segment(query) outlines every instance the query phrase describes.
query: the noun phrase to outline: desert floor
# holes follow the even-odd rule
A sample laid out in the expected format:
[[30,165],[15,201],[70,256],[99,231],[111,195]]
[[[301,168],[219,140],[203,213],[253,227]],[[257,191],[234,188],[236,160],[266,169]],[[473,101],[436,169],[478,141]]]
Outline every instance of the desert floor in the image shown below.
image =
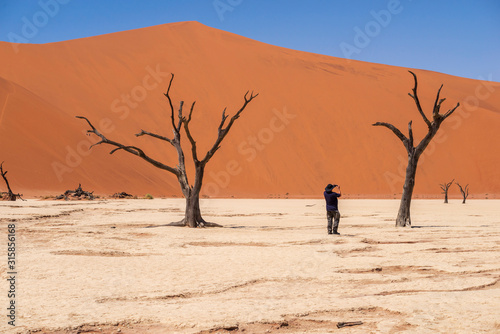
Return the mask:
[[[340,236],[327,235],[324,200],[254,200],[228,199],[202,200],[201,205],[206,220],[223,224],[223,228],[194,229],[175,227],[148,227],[182,219],[184,199],[156,199],[151,200],[121,200],[73,202],[32,200],[0,203],[0,210],[4,239],[0,272],[2,280],[1,308],[5,314],[0,325],[0,332],[29,333],[310,333],[499,333],[500,327],[500,200],[470,200],[464,206],[458,198],[445,205],[441,200],[415,200],[412,205],[413,228],[394,228],[394,222],[399,200],[341,200]],[[16,294],[17,316],[15,329],[7,325],[7,224],[16,224],[17,279]],[[361,325],[337,328],[337,323],[362,321]]]

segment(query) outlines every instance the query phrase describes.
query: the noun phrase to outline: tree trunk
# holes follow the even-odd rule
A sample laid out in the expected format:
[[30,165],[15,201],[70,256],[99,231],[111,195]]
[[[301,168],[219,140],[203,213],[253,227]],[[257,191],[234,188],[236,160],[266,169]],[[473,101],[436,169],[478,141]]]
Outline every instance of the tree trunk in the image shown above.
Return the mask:
[[414,153],[409,155],[408,160],[408,165],[406,169],[406,173],[405,182],[403,188],[403,194],[401,199],[400,206],[397,217],[396,222],[396,227],[402,227],[411,226],[410,209],[412,195],[415,183],[415,177],[417,168],[418,158],[416,158]]
[[199,201],[205,165],[197,162],[194,186],[190,187],[187,181],[187,176],[182,174],[178,177],[179,183],[180,181],[182,191],[185,197],[186,201],[185,217],[179,222],[175,222],[167,225],[174,226],[187,226],[191,228],[202,227],[222,227],[219,224],[207,222],[202,218]]
[[448,195],[449,194],[445,193],[445,198],[444,203],[448,203]]
[[200,226],[203,227],[205,222],[202,217],[201,214],[199,202],[199,197],[202,185],[203,178],[204,174],[204,165],[199,163],[198,161],[195,161],[196,168],[195,171],[195,179],[193,187],[190,187],[190,196],[186,198],[186,208],[185,221],[186,225],[192,228]]
[[192,228],[198,227],[198,225],[201,221],[201,215],[199,203],[199,194],[192,194],[192,195],[186,198],[186,206],[184,222],[186,226],[188,226]]
[[184,226],[195,228],[200,226],[204,226],[205,222],[202,217],[199,202],[199,197],[201,189],[202,181],[204,173],[204,167],[200,166],[196,167],[195,181],[193,187],[190,186],[187,177],[185,169],[183,166],[180,167],[181,172],[179,176],[178,175],[178,180],[181,186],[181,189],[186,200],[185,217],[181,221],[176,223],[172,223],[171,225]]

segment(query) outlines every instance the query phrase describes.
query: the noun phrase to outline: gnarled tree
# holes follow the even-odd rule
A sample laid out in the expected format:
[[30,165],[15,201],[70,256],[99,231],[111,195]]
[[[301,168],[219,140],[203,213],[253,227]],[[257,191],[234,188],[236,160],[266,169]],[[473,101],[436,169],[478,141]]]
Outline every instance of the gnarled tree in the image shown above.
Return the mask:
[[468,184],[464,187],[462,187],[457,181],[456,183],[457,185],[460,189],[461,195],[462,193],[463,200],[462,204],[465,204],[466,202],[466,200],[469,194],[469,189]]
[[454,179],[453,180],[447,183],[440,184],[440,186],[443,191],[442,193],[446,196],[445,197],[444,203],[448,203],[448,191],[450,187],[453,183]]
[[[222,142],[232,127],[234,123],[240,116],[247,106],[258,94],[246,92],[244,96],[244,100],[243,104],[237,112],[228,120],[228,116],[225,108],[222,114],[222,118],[218,127],[217,138],[211,147],[201,159],[198,155],[197,144],[190,130],[190,124],[195,105],[195,102],[192,103],[189,113],[186,117],[183,111],[184,102],[180,101],[179,108],[176,117],[172,100],[170,96],[170,91],[174,77],[172,73],[167,92],[163,94],[168,100],[171,112],[170,117],[173,130],[173,137],[169,138],[161,135],[142,130],[134,136],[149,136],[167,142],[176,149],[178,157],[178,165],[173,167],[156,160],[147,155],[143,150],[135,146],[125,145],[109,139],[99,132],[86,117],[80,116],[76,117],[86,120],[91,128],[88,132],[96,135],[102,139],[91,147],[101,144],[106,144],[116,147],[109,153],[112,154],[117,151],[122,150],[139,157],[156,167],[167,171],[176,176],[186,201],[185,217],[179,222],[175,222],[168,225],[196,227],[211,226],[220,226],[216,224],[206,222],[202,217],[200,209],[199,200],[202,183],[205,170],[207,164],[221,146]],[[186,169],[184,152],[181,146],[181,132],[183,128],[191,146],[191,153],[195,169],[194,181],[192,185],[189,183],[188,176]]]
[[9,172],[3,170],[3,161],[0,165],[0,173],[6,184],[8,192],[4,192],[0,193],[0,199],[3,199],[9,201],[16,201],[17,198],[23,200],[21,196],[23,195],[19,194],[16,194],[11,190],[10,185],[7,178],[6,179],[6,174]]
[[411,226],[410,209],[411,201],[415,183],[415,178],[418,161],[422,154],[437,132],[442,122],[452,114],[458,108],[459,102],[454,108],[450,109],[444,114],[440,114],[440,109],[442,104],[445,100],[445,98],[440,99],[440,94],[443,84],[439,89],[434,104],[432,114],[432,120],[429,120],[422,109],[417,93],[417,88],[418,84],[416,75],[410,71],[414,79],[414,87],[409,95],[414,100],[420,114],[428,128],[428,132],[418,145],[414,147],[414,141],[412,127],[412,120],[408,124],[408,137],[403,134],[400,130],[390,123],[382,122],[373,123],[373,126],[384,126],[393,132],[402,142],[407,152],[408,158],[408,164],[406,170],[405,180],[403,188],[403,192],[398,213],[396,220],[396,226],[402,227]]

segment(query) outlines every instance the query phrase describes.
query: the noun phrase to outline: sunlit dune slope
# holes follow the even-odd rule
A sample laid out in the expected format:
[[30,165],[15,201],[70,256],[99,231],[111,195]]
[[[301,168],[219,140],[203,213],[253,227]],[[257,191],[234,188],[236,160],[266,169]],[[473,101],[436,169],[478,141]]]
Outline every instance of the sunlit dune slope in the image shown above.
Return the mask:
[[[170,73],[176,73],[171,93],[176,109],[182,99],[188,107],[196,100],[192,128],[201,156],[213,144],[224,107],[231,116],[243,103],[243,96],[248,90],[258,92],[259,96],[248,106],[208,166],[203,193],[208,196],[262,197],[275,196],[320,196],[326,183],[340,183],[344,192],[352,196],[385,197],[401,192],[406,156],[402,143],[387,129],[370,126],[377,121],[391,122],[406,133],[407,123],[412,120],[417,141],[425,135],[426,127],[408,93],[413,85],[412,77],[405,68],[354,61],[280,48],[191,22],[182,22],[63,42],[40,45],[18,45],[18,53],[10,43],[0,43],[0,60],[7,65],[0,68],[0,158],[4,162],[14,189],[29,195],[60,193],[81,183],[87,189],[106,194],[122,191],[138,194],[181,195],[175,176],[124,152],[109,155],[110,148],[102,145],[87,149],[97,138],[85,136],[87,124],[73,116],[85,115],[109,138],[126,144],[140,146],[153,157],[175,166],[177,154],[168,143],[133,135],[142,129],[167,136],[172,134],[168,103],[163,94],[167,88]],[[419,79],[419,93],[423,107],[429,116],[439,86],[443,83],[443,113],[460,101],[461,107],[443,125],[438,135],[428,148],[419,166],[416,185],[416,195],[440,196],[439,184],[454,178],[460,183],[470,184],[471,192],[479,197],[500,195],[500,133],[500,84],[462,78],[421,70],[414,70]],[[190,158],[189,144],[184,136],[186,156]],[[459,193],[455,185],[451,191],[453,196]]]

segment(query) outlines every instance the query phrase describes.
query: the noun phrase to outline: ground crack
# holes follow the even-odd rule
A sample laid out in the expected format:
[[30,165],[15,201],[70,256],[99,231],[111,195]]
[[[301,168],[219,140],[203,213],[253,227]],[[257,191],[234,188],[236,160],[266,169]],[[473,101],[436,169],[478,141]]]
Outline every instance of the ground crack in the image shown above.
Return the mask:
[[219,294],[236,289],[252,285],[260,284],[265,282],[274,281],[273,279],[255,279],[239,284],[232,285],[221,289],[209,291],[203,291],[187,292],[176,294],[160,296],[150,297],[146,296],[134,297],[130,298],[130,297],[103,298],[95,301],[101,303],[113,301],[132,301],[141,300],[145,301],[152,300],[170,300],[191,298],[200,297]]
[[496,285],[500,285],[500,279],[496,279],[496,280],[490,283],[485,284],[461,289],[450,289],[428,290],[405,290],[387,291],[381,292],[373,295],[376,296],[384,296],[398,294],[409,294],[413,293],[432,292],[456,292],[473,291],[477,291],[482,290],[491,289],[495,288]]

